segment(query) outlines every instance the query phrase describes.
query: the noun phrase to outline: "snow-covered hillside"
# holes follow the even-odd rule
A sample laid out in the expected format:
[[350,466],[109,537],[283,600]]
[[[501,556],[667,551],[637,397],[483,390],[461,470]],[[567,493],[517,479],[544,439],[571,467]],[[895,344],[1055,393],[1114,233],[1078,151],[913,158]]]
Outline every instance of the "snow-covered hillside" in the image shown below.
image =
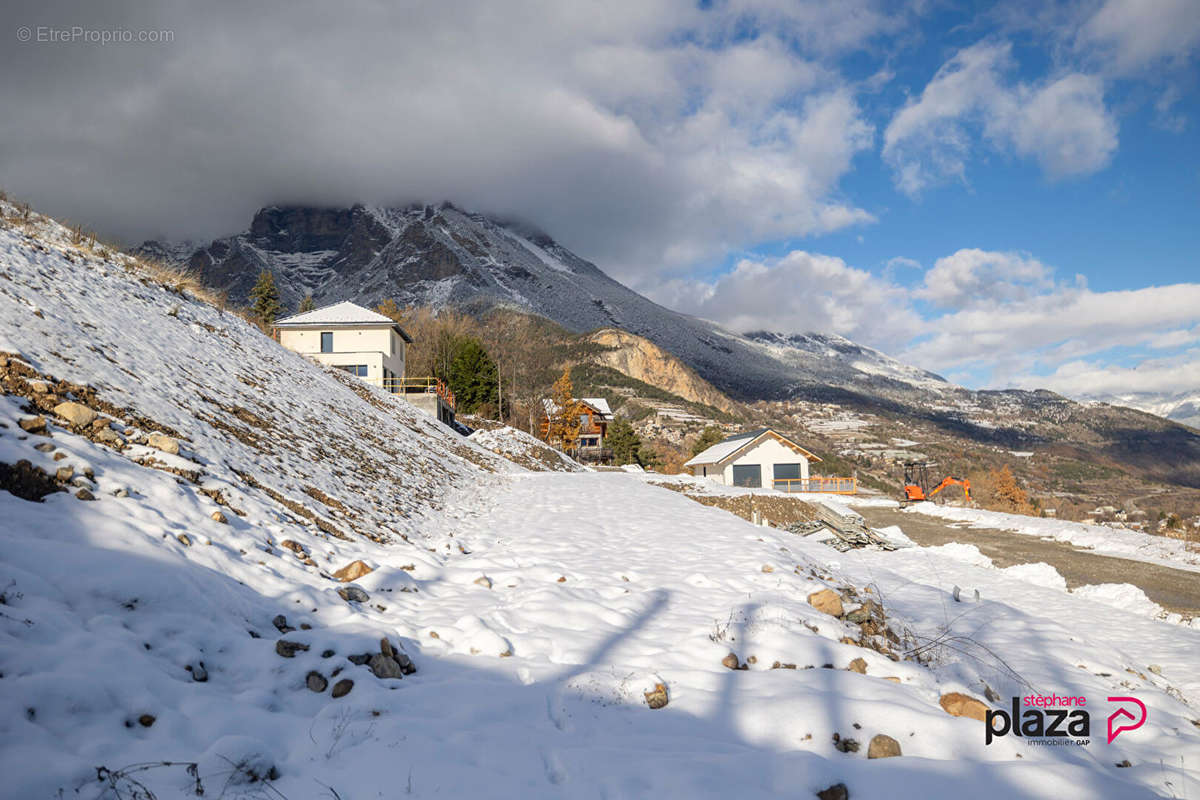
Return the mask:
[[[287,352],[237,318],[167,288],[122,259],[70,244],[68,232],[47,222],[20,223],[7,207],[0,238],[0,373],[0,671],[0,798],[132,797],[139,781],[161,798],[195,797],[382,798],[398,797],[810,797],[893,798],[1127,797],[1200,795],[1200,681],[1194,668],[1200,633],[925,551],[836,553],[821,544],[744,521],[622,472],[528,473],[374,389]],[[986,745],[982,721],[945,711],[1007,707],[1008,697],[1031,693],[1085,695],[1094,711],[1087,746],[1037,747],[1011,735]],[[1146,703],[1146,724],[1106,744],[1107,697],[1131,695]],[[981,588],[980,602],[955,603],[953,585]]]

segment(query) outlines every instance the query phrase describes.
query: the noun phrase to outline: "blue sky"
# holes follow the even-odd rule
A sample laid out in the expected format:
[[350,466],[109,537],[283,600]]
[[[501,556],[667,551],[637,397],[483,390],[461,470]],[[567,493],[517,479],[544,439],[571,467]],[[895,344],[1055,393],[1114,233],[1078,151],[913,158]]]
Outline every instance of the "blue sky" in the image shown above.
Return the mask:
[[22,111],[0,120],[0,187],[46,211],[128,241],[157,238],[202,240],[245,230],[256,208],[273,204],[339,205],[451,201],[465,208],[526,219],[633,288],[668,306],[742,330],[834,332],[975,387],[1042,386],[1077,396],[1200,390],[1200,10],[1194,0],[1033,0],[962,4],[938,0],[608,0],[602,3],[532,0],[381,3],[353,0],[335,10],[320,0],[264,0],[243,8],[135,0],[101,4],[31,4],[10,15],[10,25],[168,30],[170,41],[109,46],[12,40],[0,49],[0,72],[21,78],[0,83],[0,107]]

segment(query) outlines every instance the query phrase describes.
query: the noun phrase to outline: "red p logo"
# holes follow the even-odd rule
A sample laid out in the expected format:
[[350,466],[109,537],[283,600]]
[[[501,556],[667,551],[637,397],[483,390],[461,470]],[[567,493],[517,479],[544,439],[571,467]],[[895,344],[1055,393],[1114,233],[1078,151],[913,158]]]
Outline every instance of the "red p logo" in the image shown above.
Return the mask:
[[[1133,697],[1108,697],[1108,702],[1133,703],[1139,710],[1141,715],[1137,717],[1126,708],[1120,708],[1109,716],[1107,721],[1108,733],[1108,743],[1112,743],[1121,732],[1137,729],[1145,723],[1147,716],[1147,709],[1143,702]],[[1131,721],[1126,724],[1124,720]]]

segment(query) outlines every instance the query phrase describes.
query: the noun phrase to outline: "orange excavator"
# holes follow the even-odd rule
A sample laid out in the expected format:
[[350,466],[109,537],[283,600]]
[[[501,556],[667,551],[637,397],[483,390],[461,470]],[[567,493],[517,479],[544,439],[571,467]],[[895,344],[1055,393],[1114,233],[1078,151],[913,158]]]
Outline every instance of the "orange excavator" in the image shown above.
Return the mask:
[[905,504],[928,500],[932,500],[935,496],[951,485],[959,485],[963,487],[965,499],[970,502],[970,483],[968,479],[947,476],[938,484],[930,490],[929,470],[937,466],[936,462],[929,461],[925,462],[904,462],[904,500]]

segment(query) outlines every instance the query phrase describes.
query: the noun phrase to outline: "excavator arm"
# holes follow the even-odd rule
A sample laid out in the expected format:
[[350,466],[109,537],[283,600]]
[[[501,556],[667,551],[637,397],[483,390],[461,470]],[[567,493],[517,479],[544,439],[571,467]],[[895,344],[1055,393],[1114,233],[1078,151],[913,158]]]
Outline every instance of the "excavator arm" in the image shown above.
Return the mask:
[[961,485],[964,491],[965,499],[970,502],[970,483],[969,479],[960,479],[952,477],[946,477],[939,485],[929,492],[928,497],[930,499],[946,488],[952,485]]

